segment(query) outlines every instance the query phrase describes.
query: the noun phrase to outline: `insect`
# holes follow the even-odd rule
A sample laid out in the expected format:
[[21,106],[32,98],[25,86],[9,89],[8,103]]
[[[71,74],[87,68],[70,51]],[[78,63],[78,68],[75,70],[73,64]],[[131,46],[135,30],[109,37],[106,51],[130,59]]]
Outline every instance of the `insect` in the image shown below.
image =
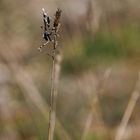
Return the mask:
[[41,26],[41,28],[43,31],[43,36],[42,36],[46,42],[38,48],[40,52],[42,48],[42,47],[46,46],[48,43],[52,41],[51,37],[52,33],[52,30],[50,28],[50,21],[51,21],[49,16],[47,16],[47,15],[44,8],[42,8],[43,14],[43,16],[44,26]]
[[57,44],[56,37],[60,36],[59,35],[58,33],[60,26],[60,22],[61,10],[59,9],[57,10],[55,15],[52,27],[51,26],[51,20],[50,18],[45,11],[44,7],[43,9],[42,7],[43,14],[43,18],[44,26],[41,26],[41,28],[43,31],[43,36],[42,36],[43,38],[46,42],[43,44],[38,48],[40,52],[41,51],[43,50],[41,49],[49,43],[52,42],[54,42],[54,47],[55,45],[54,49],[56,49]]

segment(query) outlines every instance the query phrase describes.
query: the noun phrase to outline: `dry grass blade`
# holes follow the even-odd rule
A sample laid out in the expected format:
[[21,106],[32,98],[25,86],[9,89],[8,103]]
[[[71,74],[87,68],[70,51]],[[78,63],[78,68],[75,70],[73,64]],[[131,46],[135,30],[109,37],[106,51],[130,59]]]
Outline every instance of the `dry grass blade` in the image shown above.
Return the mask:
[[59,78],[61,66],[62,57],[60,52],[56,52],[57,44],[57,38],[60,22],[59,24],[61,14],[61,10],[58,9],[56,12],[54,20],[53,29],[54,31],[53,40],[54,38],[53,43],[53,54],[52,75],[51,91],[51,95],[50,112],[49,124],[48,133],[48,140],[53,140],[54,135],[55,123],[55,118],[56,114],[55,116],[56,110],[56,103],[58,91]]
[[138,81],[137,79],[136,85],[134,91],[133,91],[129,101],[128,104],[127,108],[126,109],[123,117],[119,127],[117,133],[115,137],[115,140],[122,140],[124,136],[125,130],[129,121],[130,118],[133,112],[135,106],[139,97],[139,93],[140,79],[140,72],[139,70],[138,77]]

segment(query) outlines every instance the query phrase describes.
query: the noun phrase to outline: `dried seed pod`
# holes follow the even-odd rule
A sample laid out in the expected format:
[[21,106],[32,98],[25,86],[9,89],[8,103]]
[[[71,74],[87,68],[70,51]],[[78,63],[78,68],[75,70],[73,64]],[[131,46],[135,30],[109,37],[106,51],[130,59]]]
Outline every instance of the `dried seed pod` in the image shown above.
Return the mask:
[[53,26],[55,30],[56,30],[58,26],[60,21],[61,13],[62,12],[59,8],[56,12],[54,20],[54,22]]

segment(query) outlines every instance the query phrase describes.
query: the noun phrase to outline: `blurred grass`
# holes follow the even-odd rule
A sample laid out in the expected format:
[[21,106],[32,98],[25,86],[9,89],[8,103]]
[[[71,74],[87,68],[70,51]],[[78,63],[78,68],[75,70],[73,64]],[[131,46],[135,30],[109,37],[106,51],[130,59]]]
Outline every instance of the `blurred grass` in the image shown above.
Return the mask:
[[[120,63],[133,61],[134,65],[131,65],[131,67],[139,66],[140,54],[140,23],[139,19],[134,20],[128,16],[125,20],[121,19],[116,22],[102,22],[96,33],[88,32],[87,34],[85,27],[86,21],[85,19],[81,20],[77,19],[77,23],[79,26],[79,32],[73,20],[72,14],[69,14],[67,18],[63,17],[63,21],[69,19],[68,26],[62,25],[65,29],[65,32],[62,31],[61,36],[61,40],[64,53],[64,57],[62,65],[62,74],[63,88],[64,90],[60,89],[60,96],[58,100],[58,106],[57,114],[66,131],[68,131],[74,140],[80,140],[83,128],[82,127],[84,113],[86,114],[89,108],[87,104],[90,104],[86,97],[87,97],[88,92],[82,93],[81,89],[85,86],[84,82],[88,83],[89,79],[85,80],[84,78],[78,81],[83,82],[83,87],[77,86],[76,80],[83,76],[83,74],[87,74],[89,70],[95,74],[93,70],[98,68],[98,66],[107,66],[117,65],[118,69],[115,68],[115,72],[121,71],[122,66],[118,65],[118,60]],[[40,26],[41,17],[37,17],[36,13],[41,12],[41,8],[39,7],[31,7],[31,3],[34,6],[35,1],[28,3],[16,0],[17,1],[2,0],[0,3],[0,15],[1,39],[4,38],[3,43],[1,43],[1,51],[5,52],[6,56],[8,56],[8,52],[14,52],[24,58],[20,60],[18,65],[23,65],[25,69],[27,69],[29,73],[33,75],[36,86],[40,91],[42,96],[49,105],[51,62],[51,58],[45,54],[41,54],[36,51],[38,47],[43,42],[41,38],[42,33]],[[112,134],[112,129],[118,125],[122,117],[129,98],[128,94],[132,94],[129,88],[131,84],[129,81],[133,81],[133,76],[128,79],[125,79],[121,84],[122,75],[130,76],[126,74],[128,69],[134,74],[136,71],[125,65],[126,69],[120,77],[116,74],[120,81],[119,80],[120,85],[116,88],[111,88],[112,96],[108,95],[109,92],[102,96],[101,103],[101,108],[103,120],[107,129],[109,126]],[[47,125],[45,119],[35,110],[32,112],[26,104],[17,86],[11,85],[13,88],[12,96],[16,99],[21,106],[21,110],[16,114],[15,121],[18,133],[21,135],[21,139],[34,140],[44,140],[47,136]],[[91,140],[110,139],[103,135],[104,132],[100,132],[103,138],[99,138],[96,132],[92,127],[86,140]],[[137,107],[133,116],[132,117],[133,121],[136,117],[139,122],[139,108]],[[4,130],[4,122],[2,122],[0,117],[0,134],[2,134]],[[115,91],[119,86],[123,86],[120,91]],[[111,84],[117,85],[116,78]],[[60,140],[60,138],[55,134],[55,140]],[[9,51],[5,51],[5,44],[7,45]],[[45,1],[45,5],[39,5],[47,7],[47,1]],[[80,27],[79,23],[82,22],[84,26]],[[90,86],[96,86],[92,82]],[[70,79],[67,81],[63,80],[66,78]],[[94,93],[93,88],[90,92]],[[84,88],[88,91],[88,87]],[[85,96],[81,96],[81,94],[85,94]],[[73,91],[73,94],[68,93]],[[124,81],[126,85],[123,84]],[[12,81],[14,81],[13,77]]]
[[79,46],[73,46],[73,51],[75,47],[79,47],[81,51],[77,52],[71,52],[74,53],[73,56],[66,57],[66,59],[64,59],[63,66],[63,72],[68,74],[77,74],[90,68],[92,68],[98,64],[104,63],[111,63],[125,59],[131,60],[131,61],[136,58],[140,59],[139,58],[140,54],[140,49],[138,44],[140,44],[140,27],[138,23],[135,23],[131,24],[126,24],[122,26],[116,27],[110,27],[111,29],[108,27],[104,27],[101,31],[101,28],[95,35],[85,36],[81,37],[81,42]]

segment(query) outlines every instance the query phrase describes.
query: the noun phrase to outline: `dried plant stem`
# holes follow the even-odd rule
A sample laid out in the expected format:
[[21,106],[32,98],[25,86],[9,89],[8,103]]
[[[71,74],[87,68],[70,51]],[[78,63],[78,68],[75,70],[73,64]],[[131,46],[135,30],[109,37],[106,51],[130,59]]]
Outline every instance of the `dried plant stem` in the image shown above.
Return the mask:
[[48,140],[53,140],[54,134],[55,124],[56,104],[57,97],[58,91],[59,78],[61,66],[61,63],[62,57],[60,53],[56,53],[56,49],[57,45],[56,35],[54,35],[54,43],[53,47],[54,45],[53,55],[52,68],[51,87],[51,95],[50,110],[49,124],[48,133]]
[[[17,85],[18,85],[22,92],[24,97],[28,104],[28,105],[32,107],[33,106],[39,110],[40,112],[44,117],[46,122],[48,122],[49,118],[49,113],[48,115],[49,108],[45,101],[34,82],[32,75],[26,71],[22,65],[20,65],[16,62],[12,62],[9,60],[13,60],[12,58],[18,54],[15,54],[13,50],[7,51],[8,49],[6,48],[4,49],[8,52],[8,56],[6,53],[6,56],[3,54],[0,55],[7,63],[7,67],[12,73]],[[56,125],[57,129],[56,132],[57,136],[61,139],[70,140],[72,140],[71,136],[69,134],[58,119],[57,117],[56,119]]]
[[[49,118],[48,111],[49,110],[48,106],[45,101],[43,97],[42,98],[41,94],[36,86],[32,77],[31,74],[26,71],[25,71],[23,67],[18,65],[18,67],[15,63],[14,65],[10,63],[9,62],[8,67],[12,72],[16,81],[22,92],[25,98],[25,99],[30,107],[34,106],[35,107],[39,110],[44,117],[47,122],[48,122]],[[64,139],[63,138],[66,140],[72,140],[72,139],[65,129],[63,127],[59,120],[56,117],[56,124],[57,130],[57,134],[60,139]]]
[[138,87],[140,83],[140,70],[139,72],[138,79],[136,83],[136,85],[134,91],[133,91],[129,101],[128,104],[127,108],[126,109],[123,117],[119,127],[117,133],[115,137],[115,140],[122,140],[124,136],[125,130],[129,121],[135,106],[139,97],[139,91]]

